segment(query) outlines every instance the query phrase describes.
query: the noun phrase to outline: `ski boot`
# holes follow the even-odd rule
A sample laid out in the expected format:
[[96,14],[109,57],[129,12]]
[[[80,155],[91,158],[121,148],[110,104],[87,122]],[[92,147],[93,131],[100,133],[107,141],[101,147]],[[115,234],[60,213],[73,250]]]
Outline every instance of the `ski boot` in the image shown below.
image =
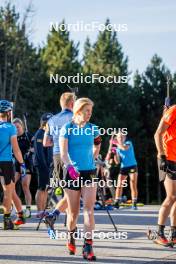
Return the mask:
[[32,216],[31,211],[31,207],[30,206],[26,206],[25,214],[25,218],[31,218],[31,214]]
[[15,227],[12,221],[10,216],[8,217],[4,217],[3,222],[3,229],[6,230],[14,230],[15,228]]
[[132,207],[130,207],[134,210],[137,210],[138,209],[137,206],[137,202],[133,202],[132,205]]
[[55,232],[54,225],[56,220],[56,216],[52,215],[54,214],[48,214],[50,215],[46,215],[44,219],[44,222],[46,226],[48,231],[48,236],[49,234],[50,238],[54,238],[55,236]]
[[172,243],[168,240],[164,234],[163,232],[163,234],[159,234],[156,230],[153,230],[149,229],[147,233],[147,235],[148,239],[153,241],[155,243],[159,245],[161,245],[165,247],[172,247]]
[[77,229],[76,227],[74,230],[70,231],[68,231],[68,238],[67,247],[70,255],[75,255],[76,251],[75,241]]
[[176,228],[171,229],[173,228],[171,226],[170,237],[169,241],[171,244],[173,248],[174,246],[175,244],[176,246]]
[[94,254],[92,244],[93,244],[92,239],[85,239],[85,242],[84,242],[82,254],[83,254],[83,258],[88,260],[89,261],[94,261],[96,260],[96,256]]
[[17,219],[14,221],[13,222],[14,226],[17,228],[21,225],[26,223],[26,220],[24,215],[23,212],[19,212],[17,215]]
[[113,203],[114,208],[119,209],[120,207],[120,201],[119,200],[115,200],[114,205]]

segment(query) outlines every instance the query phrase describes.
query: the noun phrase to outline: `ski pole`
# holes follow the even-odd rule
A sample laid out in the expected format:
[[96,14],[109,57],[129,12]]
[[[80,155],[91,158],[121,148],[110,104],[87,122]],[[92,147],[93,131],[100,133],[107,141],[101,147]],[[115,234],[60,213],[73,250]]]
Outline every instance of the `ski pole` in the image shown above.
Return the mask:
[[102,203],[106,210],[112,224],[115,230],[115,232],[118,232],[117,228],[111,215],[108,209],[105,205],[105,201],[104,196],[102,192],[102,190],[100,190],[101,200],[102,198]]
[[165,99],[165,107],[169,108],[170,106],[170,77],[168,74],[167,79],[167,95]]
[[27,119],[27,113],[24,113],[23,116],[24,121],[25,131],[28,132]]

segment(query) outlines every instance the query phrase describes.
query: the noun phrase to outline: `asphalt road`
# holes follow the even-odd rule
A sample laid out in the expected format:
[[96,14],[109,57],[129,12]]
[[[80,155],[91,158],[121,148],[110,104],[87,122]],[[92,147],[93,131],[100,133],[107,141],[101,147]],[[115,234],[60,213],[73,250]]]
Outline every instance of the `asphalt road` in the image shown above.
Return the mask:
[[[110,211],[111,214],[118,228],[118,233],[112,233],[114,230],[106,211],[95,211],[96,231],[96,237],[94,243],[94,248],[97,258],[96,263],[110,263],[129,264],[158,263],[162,264],[167,263],[176,263],[176,248],[167,248],[160,246],[154,244],[146,238],[146,232],[149,227],[154,228],[157,221],[158,206],[144,206],[135,211],[131,209],[122,209]],[[21,263],[25,264],[30,263],[45,263],[49,264],[72,263],[87,263],[87,261],[83,260],[81,254],[81,250],[83,239],[77,239],[77,252],[75,256],[69,256],[67,252],[65,235],[66,229],[64,226],[64,215],[61,215],[56,225],[57,235],[55,240],[49,238],[45,225],[42,223],[39,231],[35,231],[38,220],[35,219],[35,208],[33,208],[33,215],[31,219],[17,231],[8,231],[0,230],[0,263],[8,263],[12,264],[17,263]],[[81,212],[79,218],[78,227],[81,231],[83,227],[83,217]],[[2,224],[2,214],[0,217],[0,221]]]

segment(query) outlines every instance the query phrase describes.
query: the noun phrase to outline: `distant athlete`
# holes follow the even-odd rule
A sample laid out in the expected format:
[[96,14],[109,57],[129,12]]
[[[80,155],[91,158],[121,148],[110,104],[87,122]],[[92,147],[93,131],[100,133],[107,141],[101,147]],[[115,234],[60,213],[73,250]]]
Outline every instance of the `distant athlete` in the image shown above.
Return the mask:
[[50,182],[50,172],[51,166],[53,159],[53,151],[52,147],[44,147],[43,144],[43,140],[47,121],[53,116],[51,113],[46,113],[41,116],[40,124],[40,128],[37,131],[34,137],[34,165],[36,169],[38,180],[38,184],[36,196],[36,203],[38,212],[37,214],[37,218],[39,218],[43,217],[44,212],[46,208],[47,198],[48,195],[47,190],[47,186],[49,186]]
[[15,169],[16,171],[15,176],[15,180],[16,184],[20,179],[21,181],[22,188],[25,196],[26,207],[25,214],[25,216],[28,218],[32,217],[31,216],[31,208],[32,198],[30,190],[31,174],[32,174],[31,165],[29,159],[29,155],[31,150],[32,142],[32,136],[29,132],[25,132],[24,127],[24,125],[21,119],[17,118],[16,117],[13,121],[13,123],[16,127],[17,131],[17,136],[18,144],[20,149],[25,163],[26,169],[26,175],[25,177],[21,177],[20,165],[18,161],[16,159],[15,164]]
[[120,172],[118,178],[118,186],[116,190],[116,195],[115,208],[119,208],[122,198],[123,185],[123,181],[127,179],[127,176],[131,177],[130,178],[130,185],[132,201],[132,207],[133,209],[137,209],[137,205],[138,191],[137,187],[138,173],[137,163],[132,142],[128,140],[126,140],[126,136],[119,132],[116,136],[117,141],[117,145],[116,152],[118,161],[119,159],[120,165]]
[[[60,104],[62,111],[55,115],[49,119],[46,125],[44,137],[43,142],[44,147],[53,147],[53,153],[54,169],[54,173],[53,173],[55,178],[58,182],[63,179],[63,173],[62,169],[63,163],[61,160],[60,154],[59,139],[60,131],[63,125],[72,120],[73,113],[72,111],[75,99],[75,95],[72,93],[68,92],[61,94],[60,100]],[[67,201],[65,195],[58,203],[55,208],[53,212],[49,214],[50,215],[45,217],[45,223],[53,229],[56,218],[60,215],[60,212],[65,212],[65,211],[67,207]]]

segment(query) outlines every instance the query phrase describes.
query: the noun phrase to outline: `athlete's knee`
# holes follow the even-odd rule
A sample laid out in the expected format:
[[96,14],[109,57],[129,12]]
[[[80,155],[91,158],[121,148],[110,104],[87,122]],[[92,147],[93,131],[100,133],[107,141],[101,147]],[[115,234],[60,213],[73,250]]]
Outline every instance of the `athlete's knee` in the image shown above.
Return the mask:
[[78,211],[71,211],[73,212],[69,212],[69,219],[72,223],[73,222],[77,219],[78,215]]
[[85,210],[92,210],[92,208],[93,208],[96,201],[96,197],[94,200],[93,198],[88,200],[86,198],[86,201],[83,200],[84,211]]
[[174,203],[175,201],[176,203],[176,195],[168,195],[167,198],[167,200]]
[[89,218],[92,214],[93,216],[93,205],[88,205],[90,206],[84,206],[83,212],[84,216],[89,216]]
[[22,184],[23,190],[24,190],[28,191],[29,189],[29,184],[26,182],[22,182]]

